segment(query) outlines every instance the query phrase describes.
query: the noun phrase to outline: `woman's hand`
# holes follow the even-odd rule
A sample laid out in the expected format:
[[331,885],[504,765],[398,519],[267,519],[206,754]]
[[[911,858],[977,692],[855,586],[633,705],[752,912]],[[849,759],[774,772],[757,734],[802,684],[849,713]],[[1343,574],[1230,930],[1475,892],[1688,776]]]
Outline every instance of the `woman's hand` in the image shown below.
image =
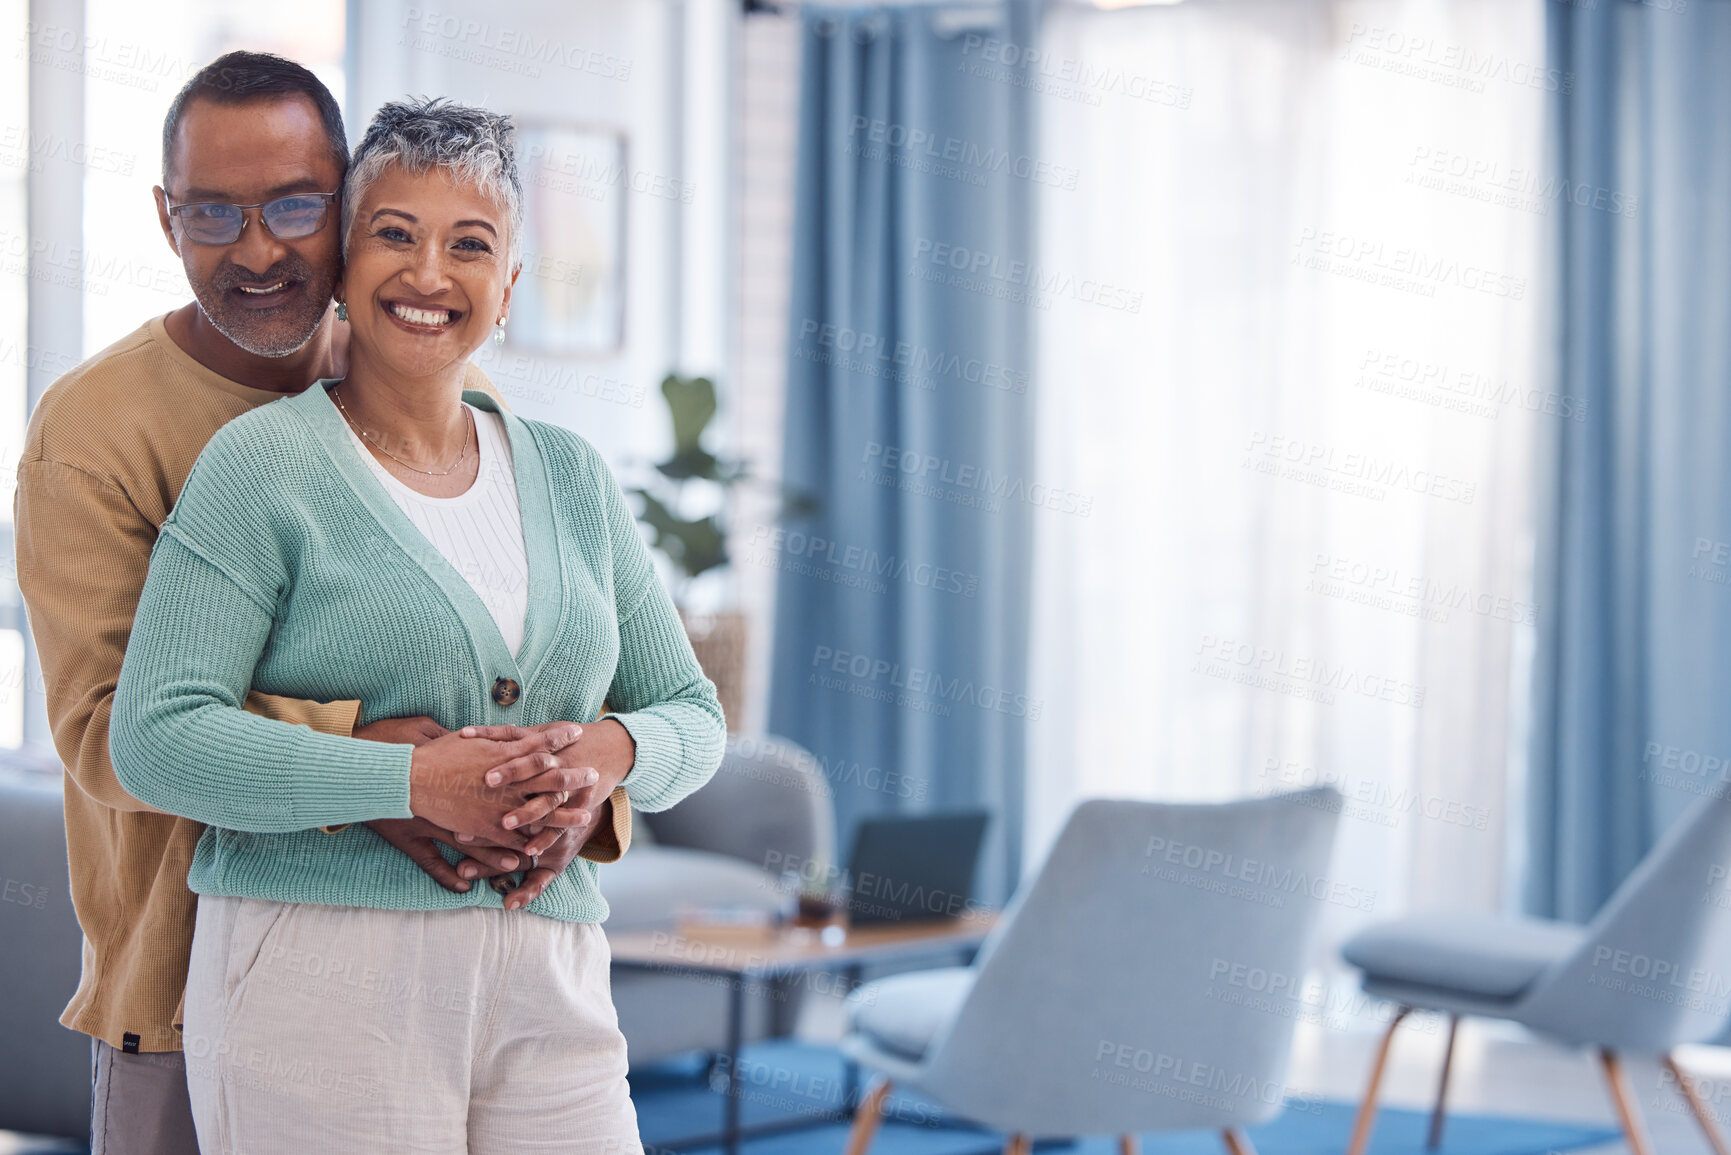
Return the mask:
[[[610,796],[634,767],[635,743],[626,727],[615,719],[605,717],[584,727],[579,739],[560,753],[559,762],[595,772],[588,784],[574,792],[559,807],[536,819],[520,814],[521,822],[533,822],[549,832],[537,836],[527,852],[545,855],[554,846],[554,835],[574,836],[579,852],[606,818]],[[542,726],[526,727],[506,724],[465,726],[456,732],[466,738],[510,741],[557,723],[549,723]]]
[[596,773],[589,768],[560,768],[557,752],[577,740],[583,730],[573,722],[544,726],[521,737],[502,741],[447,734],[415,747],[411,763],[410,812],[460,836],[468,835],[508,849],[523,851],[530,843],[527,829],[567,800],[572,792],[594,784]]

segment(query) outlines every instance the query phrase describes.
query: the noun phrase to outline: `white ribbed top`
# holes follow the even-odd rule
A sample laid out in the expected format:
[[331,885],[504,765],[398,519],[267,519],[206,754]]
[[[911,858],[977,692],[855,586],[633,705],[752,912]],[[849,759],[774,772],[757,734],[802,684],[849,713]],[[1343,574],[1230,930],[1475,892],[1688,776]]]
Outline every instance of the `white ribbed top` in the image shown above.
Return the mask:
[[413,491],[380,463],[350,424],[344,423],[358,451],[408,518],[478,594],[498,626],[505,643],[514,655],[521,650],[528,602],[528,566],[510,446],[502,417],[463,403],[474,419],[479,447],[479,467],[476,481],[462,494],[447,498],[432,497]]

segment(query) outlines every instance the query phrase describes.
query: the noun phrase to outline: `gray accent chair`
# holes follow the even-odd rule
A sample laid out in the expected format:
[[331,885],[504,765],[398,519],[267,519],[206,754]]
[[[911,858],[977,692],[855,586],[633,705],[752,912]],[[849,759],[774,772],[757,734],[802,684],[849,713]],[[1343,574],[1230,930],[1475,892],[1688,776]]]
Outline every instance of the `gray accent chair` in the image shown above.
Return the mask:
[[[635,815],[633,846],[619,862],[600,867],[600,887],[610,906],[609,932],[673,928],[680,907],[726,905],[766,910],[778,909],[786,897],[779,884],[783,865],[800,868],[819,878],[834,858],[835,822],[829,783],[812,755],[792,742],[774,737],[730,735],[721,767],[709,782],[667,812]],[[615,969],[612,979],[613,997],[633,1065],[693,1050],[716,1052],[726,1045],[728,987],[684,977]],[[790,1034],[799,1010],[799,985],[787,981],[747,990],[745,1040]]]
[[[1123,1152],[1135,1152],[1139,1133],[1203,1128],[1220,1130],[1233,1155],[1252,1152],[1241,1129],[1279,1114],[1303,974],[1321,906],[1342,796],[1324,789],[1209,806],[1092,800],[1074,810],[1037,877],[1015,897],[971,966],[899,975],[868,984],[850,995],[845,1054],[879,1075],[857,1111],[847,1155],[864,1155],[880,1123],[892,1084],[925,1096],[959,1117],[1011,1135],[1006,1151],[1027,1153],[1034,1138],[1116,1133]],[[1241,978],[1253,973],[1288,977],[1294,998],[1266,1005]]]
[[1398,1007],[1375,1057],[1348,1153],[1361,1155],[1369,1144],[1382,1074],[1399,1024],[1414,1008],[1449,1014],[1450,1032],[1430,1129],[1429,1148],[1440,1146],[1455,1036],[1463,1015],[1512,1020],[1560,1044],[1597,1048],[1632,1155],[1649,1155],[1651,1149],[1618,1057],[1621,1051],[1659,1056],[1717,1152],[1728,1151],[1712,1117],[1671,1053],[1677,1046],[1716,1040],[1731,1018],[1731,892],[1725,886],[1731,862],[1731,796],[1700,799],[1666,834],[1587,926],[1537,919],[1449,912],[1417,914],[1372,926],[1342,945],[1344,959],[1362,970],[1364,992],[1394,1001]]
[[90,1116],[91,1046],[89,1038],[59,1025],[59,1016],[77,987],[83,938],[72,907],[58,765],[52,773],[22,770],[0,762],[0,960],[0,1031],[8,1055],[0,1082],[0,1129],[88,1141]]

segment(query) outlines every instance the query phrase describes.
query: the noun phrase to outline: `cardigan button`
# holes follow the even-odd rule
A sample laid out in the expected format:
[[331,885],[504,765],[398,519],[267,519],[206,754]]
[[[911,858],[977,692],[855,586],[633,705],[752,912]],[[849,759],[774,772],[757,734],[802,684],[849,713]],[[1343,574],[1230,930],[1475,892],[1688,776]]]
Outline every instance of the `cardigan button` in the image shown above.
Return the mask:
[[499,677],[492,686],[492,697],[496,704],[503,706],[513,705],[519,699],[521,690],[519,683],[512,679],[504,677]]

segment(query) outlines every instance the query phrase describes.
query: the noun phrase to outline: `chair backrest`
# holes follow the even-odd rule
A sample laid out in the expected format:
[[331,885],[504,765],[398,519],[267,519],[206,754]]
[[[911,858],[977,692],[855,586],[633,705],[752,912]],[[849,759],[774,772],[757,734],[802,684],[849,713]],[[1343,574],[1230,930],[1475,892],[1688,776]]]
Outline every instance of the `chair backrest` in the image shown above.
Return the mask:
[[828,781],[815,758],[797,743],[774,736],[729,734],[723,761],[710,781],[669,810],[642,817],[651,828],[656,842],[729,855],[777,875],[785,868],[799,870],[820,880],[833,865],[835,837],[834,807]]
[[0,765],[0,965],[0,1036],[8,1040],[0,1065],[0,1129],[87,1139],[90,1113],[90,1039],[59,1025],[58,1018],[79,983],[82,936],[71,902],[60,776],[15,771]]
[[1327,872],[1342,797],[1327,788],[1211,806],[1092,800],[1075,809],[1034,882],[1019,896],[977,962],[977,980],[947,1033],[935,1042],[921,1084],[953,1110],[995,1128],[1046,1135],[1075,1135],[1253,1124],[1279,1113],[1294,1022],[1308,1012],[1304,975],[1314,929],[1325,903],[1348,897]]
[[1521,1022],[1567,1042],[1654,1053],[1716,1037],[1731,1018],[1731,789],[1699,799],[1664,835],[1590,923],[1581,947],[1534,982],[1516,1012]]

